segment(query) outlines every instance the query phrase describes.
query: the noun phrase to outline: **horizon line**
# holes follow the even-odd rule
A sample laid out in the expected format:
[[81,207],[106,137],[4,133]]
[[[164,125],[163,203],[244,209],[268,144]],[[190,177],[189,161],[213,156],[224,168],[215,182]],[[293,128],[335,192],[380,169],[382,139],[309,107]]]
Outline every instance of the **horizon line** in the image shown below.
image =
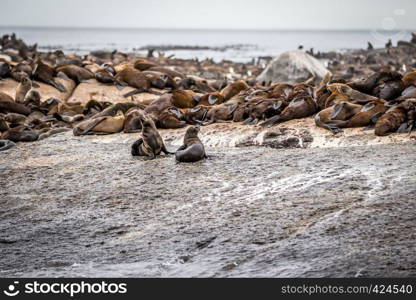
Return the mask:
[[[380,30],[380,28],[356,28],[352,29],[344,28],[335,29],[319,28],[257,28],[179,28],[151,27],[117,27],[95,26],[50,26],[44,25],[40,26],[16,25],[0,25],[0,28],[19,28],[26,29],[30,28],[37,29],[75,29],[80,30],[84,29],[95,30],[178,30],[187,31],[185,30],[194,31],[198,30],[203,31],[289,31],[287,32],[294,31],[365,31]],[[416,29],[397,28],[393,30],[385,30],[388,31],[407,31],[409,32],[416,31]]]

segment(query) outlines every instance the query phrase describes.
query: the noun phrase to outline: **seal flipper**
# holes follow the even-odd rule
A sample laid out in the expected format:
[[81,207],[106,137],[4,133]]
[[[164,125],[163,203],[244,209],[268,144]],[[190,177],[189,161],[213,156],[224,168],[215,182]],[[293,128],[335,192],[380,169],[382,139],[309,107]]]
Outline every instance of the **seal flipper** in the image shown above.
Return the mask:
[[81,135],[85,135],[87,134],[99,124],[105,120],[107,119],[106,115],[105,117],[100,117],[94,120],[94,122],[93,122],[85,129],[84,130],[81,134]]
[[162,149],[161,151],[165,153],[166,154],[176,154],[173,152],[168,151],[165,145],[166,144],[163,144]]
[[67,92],[67,89],[60,83],[54,80],[50,80],[48,83],[53,86],[61,92]]
[[140,146],[143,144],[143,140],[144,139],[140,138],[139,139],[135,141],[131,147],[131,152],[132,156],[138,156],[140,155],[139,150]]
[[383,112],[379,112],[375,114],[370,118],[372,119],[370,119],[373,124],[375,124],[380,117],[384,114]]
[[265,127],[269,127],[274,125],[278,123],[280,119],[280,115],[275,115],[277,116],[274,116],[264,122],[259,124],[259,126],[264,128]]
[[40,88],[40,85],[37,83],[33,81],[32,82],[32,87],[36,88]]
[[399,133],[410,133],[412,131],[413,125],[412,123],[406,122],[402,124],[401,124],[399,128],[398,128],[396,132]]

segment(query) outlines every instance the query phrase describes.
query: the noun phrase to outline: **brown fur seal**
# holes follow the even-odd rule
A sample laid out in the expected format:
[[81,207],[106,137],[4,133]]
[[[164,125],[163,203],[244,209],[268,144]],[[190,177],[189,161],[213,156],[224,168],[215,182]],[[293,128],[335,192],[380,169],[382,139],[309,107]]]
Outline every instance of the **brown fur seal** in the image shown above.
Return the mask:
[[172,93],[172,99],[171,101],[173,105],[179,108],[190,108],[194,107],[198,104],[199,98],[193,91],[189,90],[177,90]]
[[27,93],[25,98],[24,99],[23,104],[32,109],[39,109],[43,110],[47,111],[47,109],[45,110],[45,109],[40,106],[42,106],[40,93],[36,90],[31,89],[28,93]]
[[115,83],[115,79],[113,73],[111,72],[106,68],[101,68],[95,72],[95,77],[97,81],[101,83],[108,84]]
[[148,61],[149,60],[141,59],[142,58],[138,59],[134,62],[134,68],[140,71],[144,71],[152,67],[156,67],[156,64],[153,63]]
[[416,98],[416,86],[411,85],[404,90],[403,89],[401,96],[396,99],[397,100],[404,100],[412,98]]
[[237,81],[228,85],[220,92],[224,99],[226,101],[230,99],[242,91],[246,90],[250,88],[244,81],[240,80],[238,81]]
[[34,131],[28,127],[24,125],[20,125],[18,126],[10,129],[4,132],[1,136],[2,139],[5,139],[10,140],[14,142],[29,142],[36,141],[38,138],[38,133]]
[[375,134],[378,136],[382,136],[395,131],[399,129],[400,125],[406,121],[407,117],[408,110],[414,105],[413,101],[409,99],[399,104],[392,107],[382,116],[378,119],[375,125]]
[[0,133],[8,130],[9,128],[8,124],[5,119],[5,116],[4,115],[0,115]]
[[213,93],[208,93],[204,95],[201,97],[199,103],[198,101],[198,105],[203,105],[207,106],[214,105],[222,104],[225,100],[221,93],[219,92],[211,92]]
[[186,123],[194,125],[197,124],[202,124],[206,119],[208,113],[211,108],[211,106],[197,105],[196,107],[188,109],[184,109],[183,112]]
[[371,101],[374,101],[380,98],[373,96],[361,92],[357,90],[355,90],[349,86],[345,84],[339,83],[334,83],[330,85],[329,84],[328,88],[331,92],[336,93],[347,96],[348,97],[350,102],[352,102],[360,104],[365,104]]
[[134,108],[142,108],[142,106],[133,102],[122,102],[120,103],[113,104],[103,110],[94,116],[94,118],[96,117],[109,116],[113,116],[113,117],[117,115],[120,110],[122,113],[126,113],[129,109],[136,107]]
[[177,85],[173,78],[166,74],[160,72],[154,71],[143,71],[144,76],[145,75],[151,86],[160,89],[171,88],[176,89]]
[[166,74],[172,78],[173,78],[177,77],[182,79],[185,78],[185,75],[179,72],[178,72],[166,67],[156,66],[154,66],[149,68],[148,67],[147,71],[154,71]]
[[375,123],[376,120],[389,109],[388,103],[382,99],[378,99],[368,103],[361,108],[361,110],[354,115],[348,120],[343,121],[334,119],[326,123],[331,126],[334,125],[339,128],[345,128],[362,127],[372,124],[370,123]]
[[177,107],[173,106],[169,107],[162,111],[157,120],[157,127],[159,128],[172,129],[178,128],[182,128],[186,126],[186,122],[182,120],[185,118],[184,117],[182,113]]
[[414,71],[412,72],[407,73],[402,77],[402,81],[403,83],[405,88],[406,88],[413,85],[414,86],[416,86],[416,71]]
[[31,111],[30,108],[29,108],[24,105],[20,103],[15,102],[12,97],[11,97],[7,94],[0,92],[0,112],[7,113],[12,112],[21,114],[25,115],[29,115]]
[[273,99],[264,99],[260,98],[251,100],[254,101],[252,105],[249,105],[247,112],[247,119],[242,123],[245,125],[255,125],[261,120],[267,119],[279,114],[283,111],[286,106],[285,102],[281,100]]
[[195,162],[203,159],[207,157],[205,151],[204,146],[198,136],[200,130],[200,126],[190,126],[187,130],[184,137],[183,145],[179,148],[177,150],[175,154],[175,159],[179,162]]
[[154,120],[157,120],[158,117],[163,110],[173,105],[172,100],[172,94],[164,94],[157,99],[151,102],[145,109],[146,114],[152,115],[154,116]]
[[76,65],[70,64],[68,65],[62,66],[57,68],[55,72],[61,72],[63,73],[78,84],[86,80],[92,79],[96,76],[92,72],[82,67]]
[[55,70],[51,67],[40,60],[38,60],[35,64],[33,70],[33,77],[38,80],[48,84],[54,87],[60,91],[61,92],[67,92],[66,88],[59,82],[54,79],[55,74]]
[[115,75],[115,79],[120,83],[124,83],[125,84],[133,87],[137,89],[147,89],[149,88],[149,84],[147,80],[145,75],[140,71],[133,68],[129,66],[126,66],[125,68],[120,71]]
[[224,103],[222,104],[213,106],[208,112],[206,118],[206,122],[202,123],[203,126],[208,125],[214,123],[224,123],[229,121],[233,119],[233,115],[238,106],[237,104],[232,104]]
[[342,131],[337,127],[328,122],[332,120],[346,120],[350,118],[360,111],[363,105],[354,104],[347,102],[340,102],[333,106],[327,108],[317,113],[314,119],[317,126],[325,129],[329,130],[334,133]]
[[272,126],[278,123],[294,119],[298,119],[310,116],[311,115],[316,112],[317,108],[317,104],[316,103],[311,96],[307,96],[293,99],[286,108],[282,111],[280,115],[277,115],[258,125],[262,127],[267,127]]
[[76,125],[73,130],[73,134],[76,136],[80,135],[95,134],[109,134],[121,132],[123,129],[125,119],[124,115],[122,111],[118,111],[115,116],[101,116],[92,118],[82,122]]
[[66,132],[72,130],[69,128],[62,127],[60,128],[53,128],[45,132],[40,134],[38,138],[39,141],[49,137],[53,135],[55,135],[59,133]]
[[29,91],[32,87],[32,83],[28,76],[23,76],[22,79],[18,85],[16,90],[15,99],[16,102],[21,103],[24,101],[25,97]]
[[27,117],[21,114],[15,113],[9,113],[4,116],[4,120],[12,124],[23,124],[27,121]]
[[135,142],[133,144],[131,148],[131,154],[134,156],[147,156],[153,159],[162,152],[168,154],[172,154],[167,150],[165,146],[162,138],[157,130],[155,125],[152,119],[144,115],[141,117],[142,127],[142,137]]
[[31,65],[27,62],[26,63],[25,61],[18,64],[12,68],[11,75],[15,80],[19,82],[21,81],[23,77],[29,77],[32,75],[33,69]]
[[137,108],[130,108],[125,115],[125,121],[123,129],[124,134],[125,133],[133,133],[140,132],[142,128],[141,125],[141,117],[144,113],[145,114],[144,110]]

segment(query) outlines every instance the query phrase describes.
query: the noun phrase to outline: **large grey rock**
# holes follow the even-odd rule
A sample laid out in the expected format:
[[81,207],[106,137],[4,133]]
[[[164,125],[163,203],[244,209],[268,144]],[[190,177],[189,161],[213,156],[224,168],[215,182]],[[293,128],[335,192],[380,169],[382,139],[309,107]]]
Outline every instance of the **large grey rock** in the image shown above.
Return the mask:
[[293,51],[288,51],[283,53],[278,57],[272,60],[262,73],[257,77],[257,81],[261,83],[287,82],[292,83],[302,82],[314,76],[316,80],[323,78],[328,71],[322,63],[310,55],[303,51],[299,50],[295,50]]

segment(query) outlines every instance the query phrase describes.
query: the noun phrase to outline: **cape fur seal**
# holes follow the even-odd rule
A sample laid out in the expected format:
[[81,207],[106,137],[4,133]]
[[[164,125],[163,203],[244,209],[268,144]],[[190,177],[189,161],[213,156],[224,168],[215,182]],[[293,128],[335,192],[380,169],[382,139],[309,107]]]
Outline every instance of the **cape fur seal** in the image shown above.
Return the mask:
[[12,128],[11,128],[6,131],[1,135],[1,139],[10,140],[14,142],[29,142],[36,141],[38,138],[38,133],[34,131],[25,125],[19,125],[19,126]]
[[26,95],[32,87],[32,83],[28,76],[23,76],[22,79],[16,88],[15,101],[21,103],[23,102],[26,96]]
[[317,105],[313,98],[309,96],[303,97],[297,98],[292,100],[286,108],[282,111],[280,115],[277,115],[258,125],[262,127],[267,127],[272,126],[280,122],[307,117],[315,113],[317,109]]
[[20,103],[15,102],[12,97],[11,97],[7,94],[0,92],[0,112],[8,113],[11,112],[17,113],[25,115],[29,115],[31,113],[31,109],[24,105]]
[[84,121],[76,125],[73,130],[73,134],[76,136],[80,135],[93,134],[108,134],[121,132],[123,130],[125,118],[122,111],[118,111],[114,116],[110,115],[102,116],[95,117]]
[[224,99],[226,101],[230,99],[242,91],[247,90],[250,88],[243,80],[239,80],[228,85],[220,92]]
[[368,103],[361,108],[357,113],[347,120],[339,120],[333,119],[325,124],[332,126],[335,126],[339,128],[346,128],[361,127],[369,125],[376,122],[377,119],[389,109],[389,105],[388,102],[382,99],[378,99]]
[[204,146],[198,136],[200,130],[200,126],[190,126],[187,130],[184,137],[183,145],[179,148],[177,150],[175,154],[175,159],[179,162],[195,162],[203,159],[207,157],[205,151]]
[[78,84],[86,80],[87,80],[91,79],[95,77],[94,73],[82,67],[76,65],[70,64],[68,65],[62,66],[57,68],[55,72],[61,72],[63,73]]
[[135,141],[131,147],[131,154],[134,156],[146,156],[153,159],[162,152],[166,154],[174,154],[167,150],[165,146],[162,138],[157,130],[153,120],[149,117],[145,115],[141,115],[142,130],[142,134],[141,132],[142,137]]
[[51,67],[40,60],[38,60],[35,64],[33,70],[33,77],[38,80],[48,84],[54,87],[60,91],[61,92],[67,92],[66,88],[59,82],[54,79],[55,74],[55,70]]
[[407,115],[408,111],[416,105],[416,100],[409,100],[404,101],[401,103],[392,107],[382,116],[378,119],[375,125],[375,134],[379,136],[387,135],[389,133],[396,131],[407,119]]
[[328,130],[333,133],[337,133],[341,131],[337,126],[329,122],[332,120],[340,120],[344,121],[350,118],[356,114],[362,109],[362,105],[345,102],[340,102],[335,105],[322,110],[316,114],[314,119],[317,126]]

